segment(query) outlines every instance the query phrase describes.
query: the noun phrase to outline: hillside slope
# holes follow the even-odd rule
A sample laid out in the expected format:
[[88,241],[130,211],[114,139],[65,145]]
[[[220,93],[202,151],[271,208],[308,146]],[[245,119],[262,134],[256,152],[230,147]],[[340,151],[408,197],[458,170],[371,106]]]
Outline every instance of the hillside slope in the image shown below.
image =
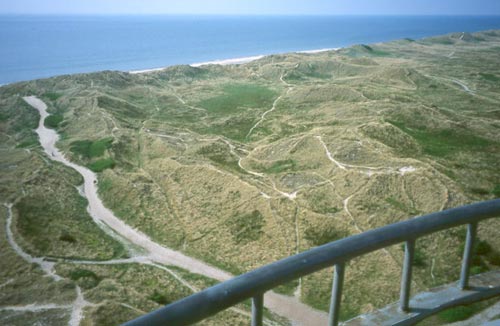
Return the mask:
[[[500,31],[491,31],[472,34],[461,33],[419,40],[401,40],[382,44],[362,45],[316,54],[272,55],[244,65],[190,67],[177,66],[145,74],[106,72],[66,76],[9,85],[0,88],[1,203],[12,204],[12,232],[22,248],[34,257],[52,257],[57,273],[66,277],[67,286],[46,284],[48,288],[75,296],[72,286],[78,285],[89,304],[85,309],[83,323],[116,323],[141,314],[192,292],[174,274],[197,289],[214,282],[175,268],[173,274],[139,264],[85,265],[70,263],[64,259],[103,261],[130,257],[122,244],[94,225],[76,188],[82,182],[72,170],[46,159],[33,130],[38,123],[38,114],[21,99],[35,94],[49,106],[50,118],[45,124],[62,134],[58,146],[70,160],[98,172],[100,195],[107,207],[128,224],[150,236],[154,241],[237,275],[276,260],[343,237],[422,214],[500,196]],[[348,318],[396,300],[403,252],[399,245],[351,261],[347,266],[343,318]],[[465,230],[459,229],[433,235],[418,241],[414,291],[457,279]],[[0,307],[29,303],[30,284],[42,273],[34,267],[20,262],[0,271]],[[324,311],[328,307],[332,270],[328,269],[278,289]],[[500,220],[481,224],[479,231],[480,247],[473,271],[477,273],[500,266]],[[21,325],[38,312],[20,313],[0,311],[0,320]],[[229,311],[210,322],[220,325],[245,324],[243,315]],[[11,261],[17,259],[0,232],[1,254]],[[46,319],[65,324],[70,317],[57,311]],[[2,214],[2,231],[10,213],[7,209]],[[20,287],[27,295],[14,296]]]

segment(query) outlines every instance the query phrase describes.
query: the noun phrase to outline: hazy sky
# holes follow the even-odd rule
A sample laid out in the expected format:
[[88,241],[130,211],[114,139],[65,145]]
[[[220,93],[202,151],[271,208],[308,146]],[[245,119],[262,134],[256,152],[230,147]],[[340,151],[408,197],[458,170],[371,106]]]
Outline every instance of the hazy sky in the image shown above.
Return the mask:
[[412,14],[431,14],[456,15],[465,14],[474,15],[487,14],[500,15],[500,0],[0,0],[0,13],[51,14],[281,14],[285,15],[296,14]]

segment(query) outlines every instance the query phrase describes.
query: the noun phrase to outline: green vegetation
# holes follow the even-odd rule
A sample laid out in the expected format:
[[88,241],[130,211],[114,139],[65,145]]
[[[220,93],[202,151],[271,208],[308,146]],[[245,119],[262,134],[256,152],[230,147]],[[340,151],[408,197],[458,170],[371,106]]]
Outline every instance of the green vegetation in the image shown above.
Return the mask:
[[163,294],[159,292],[155,289],[153,293],[148,298],[153,301],[161,305],[166,305],[170,303],[169,299],[168,299],[167,295]]
[[412,216],[418,215],[419,212],[413,207],[409,207],[401,202],[392,197],[388,197],[390,198],[386,198],[385,201],[395,208],[410,215],[414,215]]
[[202,147],[197,153],[206,157],[216,164],[222,167],[235,172],[242,173],[246,173],[239,167],[237,158],[231,154],[228,144],[218,143],[214,143],[207,146]]
[[[427,266],[426,262],[427,258],[423,250],[417,246],[415,246],[414,253],[413,261],[413,265],[416,267],[421,267],[419,268],[425,267]],[[401,246],[401,249],[404,253],[405,249],[405,245],[403,243]]]
[[53,92],[47,92],[43,94],[43,98],[44,97],[52,101],[56,101],[57,100],[61,97],[62,97],[62,94],[57,93]]
[[474,135],[467,131],[460,132],[454,129],[440,130],[431,130],[420,128],[409,127],[405,124],[400,122],[387,120],[392,124],[411,136],[421,145],[425,154],[438,157],[445,157],[461,151],[483,151],[493,144],[490,140]]
[[311,226],[306,229],[304,235],[305,239],[311,242],[315,246],[319,246],[331,242],[341,239],[347,236],[346,231],[339,230],[332,226],[326,227],[322,225],[320,226]]
[[264,218],[258,210],[254,210],[253,212],[246,214],[236,214],[226,222],[229,227],[235,242],[239,244],[244,244],[249,242],[258,240],[261,236],[263,232]]
[[275,92],[264,86],[252,84],[232,84],[230,85],[225,85],[222,90],[223,94],[204,100],[199,103],[199,106],[207,109],[211,113],[222,115],[238,113],[242,108],[265,108],[267,109],[271,107],[276,95]]
[[70,145],[70,150],[74,153],[83,157],[89,159],[102,156],[106,150],[110,148],[114,139],[111,137],[93,141],[89,140],[74,141]]
[[480,73],[480,76],[484,78],[484,79],[489,81],[496,82],[500,81],[500,77],[496,75],[489,73]]
[[44,124],[47,128],[55,129],[58,128],[59,124],[64,120],[64,117],[60,114],[51,114],[45,119]]
[[483,309],[482,305],[480,304],[474,304],[466,306],[458,306],[438,313],[438,318],[447,323],[452,323],[465,320],[471,317]]
[[116,163],[112,158],[107,158],[105,159],[101,159],[94,162],[88,165],[88,166],[92,171],[97,172],[101,172],[107,169],[111,169],[115,167]]
[[497,185],[493,188],[492,193],[495,197],[500,198],[500,184]]
[[[82,181],[78,174],[49,159],[37,142],[38,112],[21,100],[24,95],[39,94],[53,113],[47,122],[62,135],[57,146],[70,160],[99,172],[99,194],[105,205],[126,223],[149,236],[154,241],[237,275],[274,261],[347,236],[419,215],[500,196],[500,163],[498,63],[500,33],[455,34],[424,40],[402,40],[381,44],[357,46],[323,53],[274,55],[244,65],[191,67],[180,66],[146,74],[133,74],[110,71],[52,78],[0,87],[0,195],[2,203],[14,203],[12,230],[21,247],[28,253],[53,260],[64,284],[50,284],[37,267],[24,267],[22,258],[15,260],[8,244],[0,245],[0,255],[14,262],[0,271],[0,285],[14,277],[16,284],[3,286],[0,296],[1,306],[31,304],[25,292],[45,302],[63,296],[65,305],[75,299],[75,284],[81,287],[85,299],[99,306],[86,308],[87,323],[113,325],[191,294],[191,290],[163,269],[138,264],[94,265],[78,263],[70,259],[102,261],[126,256],[125,248],[99,229],[86,211],[87,201],[77,193]],[[398,245],[353,259],[346,270],[346,281],[356,285],[347,287],[341,309],[344,319],[397,301],[402,253]],[[456,281],[462,252],[463,235],[449,229],[420,241],[415,253],[414,290]],[[319,309],[328,310],[331,286],[331,268],[302,278],[300,289],[295,280],[275,290],[289,295],[299,289],[301,299]],[[472,273],[500,268],[498,220],[483,220],[473,262]],[[203,288],[215,282],[173,267],[163,266],[196,288]],[[204,325],[242,325],[248,320],[229,311],[208,321]]]
[[296,161],[291,159],[286,159],[288,160],[282,160],[274,162],[273,163],[272,165],[264,169],[264,172],[270,174],[275,174],[285,172],[293,171],[297,169],[297,163]]
[[295,294],[294,293],[299,285],[299,280],[293,280],[293,281],[286,283],[273,289],[274,292],[286,295],[292,296]]

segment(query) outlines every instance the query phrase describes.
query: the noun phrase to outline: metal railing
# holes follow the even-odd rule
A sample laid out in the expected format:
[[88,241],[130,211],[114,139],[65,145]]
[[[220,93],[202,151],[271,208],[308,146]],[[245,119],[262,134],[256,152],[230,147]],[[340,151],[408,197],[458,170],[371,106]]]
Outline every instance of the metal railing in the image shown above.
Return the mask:
[[485,219],[500,216],[500,198],[438,212],[385,226],[323,245],[267,265],[206,289],[124,324],[126,326],[154,326],[158,325],[179,326],[190,325],[206,318],[248,299],[252,298],[252,326],[262,326],[264,293],[278,286],[325,268],[335,266],[334,271],[332,292],[328,326],[338,326],[341,299],[344,280],[345,263],[354,258],[405,241],[405,251],[399,304],[400,310],[408,312],[410,308],[409,303],[414,252],[416,240],[423,236],[461,225],[468,225],[459,285],[465,290],[468,286],[471,259],[478,223]]

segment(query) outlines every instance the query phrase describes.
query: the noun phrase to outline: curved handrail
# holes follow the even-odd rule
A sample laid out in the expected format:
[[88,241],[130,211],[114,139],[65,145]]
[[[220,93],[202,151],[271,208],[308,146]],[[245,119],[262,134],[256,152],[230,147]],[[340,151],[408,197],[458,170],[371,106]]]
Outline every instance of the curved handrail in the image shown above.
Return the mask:
[[[204,319],[230,307],[246,299],[260,297],[267,291],[275,287],[325,268],[335,265],[343,270],[343,264],[353,258],[402,242],[407,242],[407,256],[412,257],[408,253],[408,244],[414,243],[417,238],[453,227],[469,224],[469,232],[468,237],[471,248],[474,235],[471,231],[475,232],[475,227],[470,227],[485,219],[500,216],[500,199],[494,199],[417,217],[368,231],[326,244],[272,263],[206,289],[124,324],[126,326],[148,325],[152,326],[159,325],[178,326],[189,325]],[[411,259],[405,259],[410,265],[411,272]],[[464,254],[464,261],[469,260]]]

